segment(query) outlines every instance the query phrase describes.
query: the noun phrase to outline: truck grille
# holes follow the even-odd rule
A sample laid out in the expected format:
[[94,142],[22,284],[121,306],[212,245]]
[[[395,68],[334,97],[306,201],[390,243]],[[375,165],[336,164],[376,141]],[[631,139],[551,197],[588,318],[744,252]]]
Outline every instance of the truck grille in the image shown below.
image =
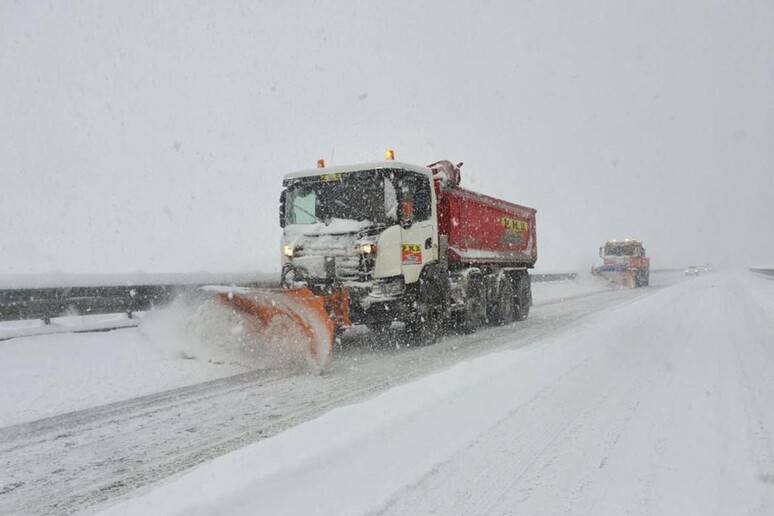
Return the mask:
[[359,252],[355,248],[355,237],[352,235],[342,235],[333,240],[330,236],[316,237],[306,237],[302,247],[297,254],[298,258],[309,257],[334,258],[335,264],[335,274],[337,279],[356,281],[360,279],[365,271],[361,271],[361,257]]

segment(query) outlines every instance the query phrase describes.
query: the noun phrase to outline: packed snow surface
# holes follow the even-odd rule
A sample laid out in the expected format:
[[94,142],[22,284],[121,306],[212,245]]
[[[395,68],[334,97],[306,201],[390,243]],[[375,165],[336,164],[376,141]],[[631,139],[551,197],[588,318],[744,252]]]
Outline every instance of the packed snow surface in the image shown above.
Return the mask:
[[[231,375],[261,367],[267,363],[274,365],[297,360],[273,349],[287,345],[287,339],[273,339],[259,350],[247,349],[244,323],[205,303],[187,303],[182,300],[165,309],[142,315],[139,327],[101,333],[42,335],[0,341],[0,427],[96,406]],[[124,314],[65,318],[46,327],[41,321],[7,322],[0,324],[0,337],[31,333],[55,332],[96,327],[101,324],[116,325],[115,317],[135,325]],[[574,281],[533,284],[535,304],[541,304],[609,289],[608,285],[595,278],[580,278]],[[93,321],[89,325],[82,320],[87,318]],[[57,388],[66,384],[67,389]]]
[[772,514],[774,510],[774,330],[774,283],[745,273],[718,273],[692,278],[599,312],[573,327],[532,343],[463,362],[446,370],[394,388],[370,400],[331,411],[316,419],[211,461],[147,493],[109,509],[108,514],[506,514],[719,514]]
[[161,342],[146,338],[139,329],[132,329],[103,333],[43,335],[13,339],[0,343],[0,427],[96,406],[235,374],[248,370],[242,364],[226,362],[223,358],[212,360],[193,360],[191,344],[183,345],[178,341]]
[[0,427],[88,408],[246,372],[270,364],[281,365],[288,360],[287,354],[271,349],[268,344],[287,349],[296,339],[278,339],[279,329],[265,333],[266,342],[258,342],[238,314],[211,299],[194,297],[180,299],[164,309],[142,315],[139,327],[101,333],[42,335],[0,341]]

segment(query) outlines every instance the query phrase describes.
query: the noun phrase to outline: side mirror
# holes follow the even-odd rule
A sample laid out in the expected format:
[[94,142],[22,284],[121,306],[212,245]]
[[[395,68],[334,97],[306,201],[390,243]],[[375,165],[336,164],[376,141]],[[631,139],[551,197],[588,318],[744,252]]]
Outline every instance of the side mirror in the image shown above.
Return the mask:
[[281,193],[279,203],[279,218],[280,228],[284,228],[286,224],[286,217],[285,213],[286,203],[286,196],[287,190],[283,190]]
[[600,258],[603,258],[604,256],[604,249],[605,248],[601,247],[599,249],[599,254]]
[[405,228],[410,227],[413,223],[413,202],[409,200],[404,200],[401,204],[401,226]]

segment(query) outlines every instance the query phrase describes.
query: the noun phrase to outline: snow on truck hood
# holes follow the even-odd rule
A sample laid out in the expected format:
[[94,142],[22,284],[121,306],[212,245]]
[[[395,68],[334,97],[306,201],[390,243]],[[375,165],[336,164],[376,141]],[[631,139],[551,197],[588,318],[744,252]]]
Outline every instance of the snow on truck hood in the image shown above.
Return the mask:
[[432,176],[432,170],[426,167],[395,161],[380,161],[378,162],[371,162],[353,165],[336,166],[320,168],[315,168],[288,173],[283,176],[284,179],[292,179],[352,172],[381,169],[401,169],[411,171],[430,176]]
[[321,222],[313,224],[297,224],[289,225],[284,228],[285,235],[288,237],[313,236],[322,235],[338,235],[355,233],[373,226],[373,223],[368,220],[356,221],[358,220],[332,218],[329,224]]

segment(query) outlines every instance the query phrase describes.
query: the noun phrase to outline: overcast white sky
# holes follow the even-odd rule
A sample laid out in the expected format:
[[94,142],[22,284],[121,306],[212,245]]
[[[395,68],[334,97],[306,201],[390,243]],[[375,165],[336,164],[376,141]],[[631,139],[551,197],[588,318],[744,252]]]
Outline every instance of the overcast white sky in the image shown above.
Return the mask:
[[637,1],[550,2],[534,1],[230,2],[36,2],[0,0],[0,274],[47,272],[158,272],[276,270],[279,265],[277,202],[283,172],[312,167],[320,156],[337,165],[380,159],[385,148],[395,148],[399,160],[423,165],[441,159],[464,162],[463,185],[538,209],[539,269],[589,268],[605,238],[638,237],[645,241],[655,268],[702,261],[743,264],[774,261],[774,10],[773,2]]

